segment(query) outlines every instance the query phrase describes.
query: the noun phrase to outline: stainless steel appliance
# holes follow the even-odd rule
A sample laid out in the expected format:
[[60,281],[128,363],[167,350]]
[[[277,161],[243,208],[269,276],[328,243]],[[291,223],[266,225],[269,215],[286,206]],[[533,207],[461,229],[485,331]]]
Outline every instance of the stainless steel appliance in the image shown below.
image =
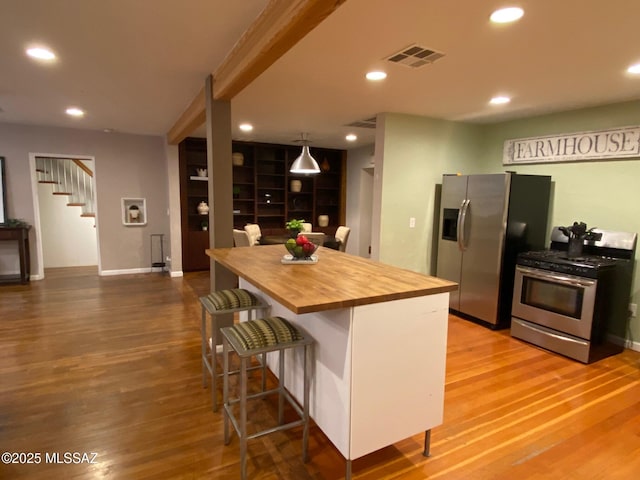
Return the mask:
[[509,172],[501,174],[473,175],[443,175],[440,215],[440,235],[438,245],[437,276],[459,283],[459,290],[450,294],[450,309],[464,317],[474,320],[492,328],[508,327],[511,319],[511,308],[515,263],[517,253],[528,250],[544,248],[546,235],[551,180],[550,176],[521,175]]
[[513,299],[511,331],[512,336],[585,363],[589,363],[622,350],[622,345],[608,341],[607,332],[623,341],[626,332],[628,317],[628,309],[636,244],[636,233],[631,233],[594,230],[600,236],[598,241],[584,242],[583,253],[580,257],[570,257],[567,251],[568,239],[556,226],[552,231],[551,246],[549,250],[525,252],[518,255]]

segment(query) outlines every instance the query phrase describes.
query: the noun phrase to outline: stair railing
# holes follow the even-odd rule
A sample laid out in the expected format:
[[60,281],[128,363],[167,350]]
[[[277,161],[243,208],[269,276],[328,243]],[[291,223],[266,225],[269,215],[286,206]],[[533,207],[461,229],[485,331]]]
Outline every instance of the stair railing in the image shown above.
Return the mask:
[[74,159],[62,158],[36,157],[36,167],[39,182],[52,184],[54,195],[69,195],[68,206],[80,206],[82,210],[81,216],[86,217],[95,217],[95,205],[93,179],[93,172],[82,161]]

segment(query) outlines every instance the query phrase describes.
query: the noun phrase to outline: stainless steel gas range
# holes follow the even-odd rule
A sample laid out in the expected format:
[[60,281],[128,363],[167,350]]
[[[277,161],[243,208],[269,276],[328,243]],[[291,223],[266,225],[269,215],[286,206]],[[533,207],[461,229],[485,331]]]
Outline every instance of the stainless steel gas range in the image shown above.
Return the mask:
[[629,317],[628,306],[630,294],[637,235],[633,233],[615,232],[594,229],[600,238],[596,241],[584,241],[583,252],[579,257],[568,257],[568,239],[560,230],[557,226],[552,231],[551,246],[549,250],[525,252],[517,256],[512,312],[511,332],[512,336],[585,363],[589,363],[621,351],[624,347],[618,342],[609,342],[607,332],[621,340],[625,338]]

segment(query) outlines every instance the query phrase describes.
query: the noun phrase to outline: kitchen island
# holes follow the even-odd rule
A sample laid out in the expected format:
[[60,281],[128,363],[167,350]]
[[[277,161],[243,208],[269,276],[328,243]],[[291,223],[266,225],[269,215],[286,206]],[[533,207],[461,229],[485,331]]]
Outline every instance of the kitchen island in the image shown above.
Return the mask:
[[[352,460],[441,424],[443,416],[444,388],[449,292],[458,288],[455,283],[321,247],[315,252],[319,259],[316,264],[282,264],[281,259],[287,252],[282,245],[209,249],[206,254],[239,277],[241,287],[255,292],[272,305],[271,314],[284,317],[310,334],[315,340],[310,412],[314,421],[347,460],[347,478]],[[287,355],[286,386],[297,399],[302,398],[302,353]],[[277,355],[268,359],[270,370],[277,372]]]

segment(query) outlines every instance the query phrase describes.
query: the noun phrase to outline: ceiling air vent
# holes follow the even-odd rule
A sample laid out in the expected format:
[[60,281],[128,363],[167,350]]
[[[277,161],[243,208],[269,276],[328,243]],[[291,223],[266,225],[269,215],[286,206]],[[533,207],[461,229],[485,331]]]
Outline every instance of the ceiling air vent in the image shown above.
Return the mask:
[[439,52],[416,45],[412,45],[386,58],[387,61],[413,68],[418,68],[433,62],[443,57],[445,55]]
[[355,121],[351,123],[346,125],[347,126],[353,127],[368,128],[375,129],[376,127],[376,117],[371,117],[371,118],[363,120]]

